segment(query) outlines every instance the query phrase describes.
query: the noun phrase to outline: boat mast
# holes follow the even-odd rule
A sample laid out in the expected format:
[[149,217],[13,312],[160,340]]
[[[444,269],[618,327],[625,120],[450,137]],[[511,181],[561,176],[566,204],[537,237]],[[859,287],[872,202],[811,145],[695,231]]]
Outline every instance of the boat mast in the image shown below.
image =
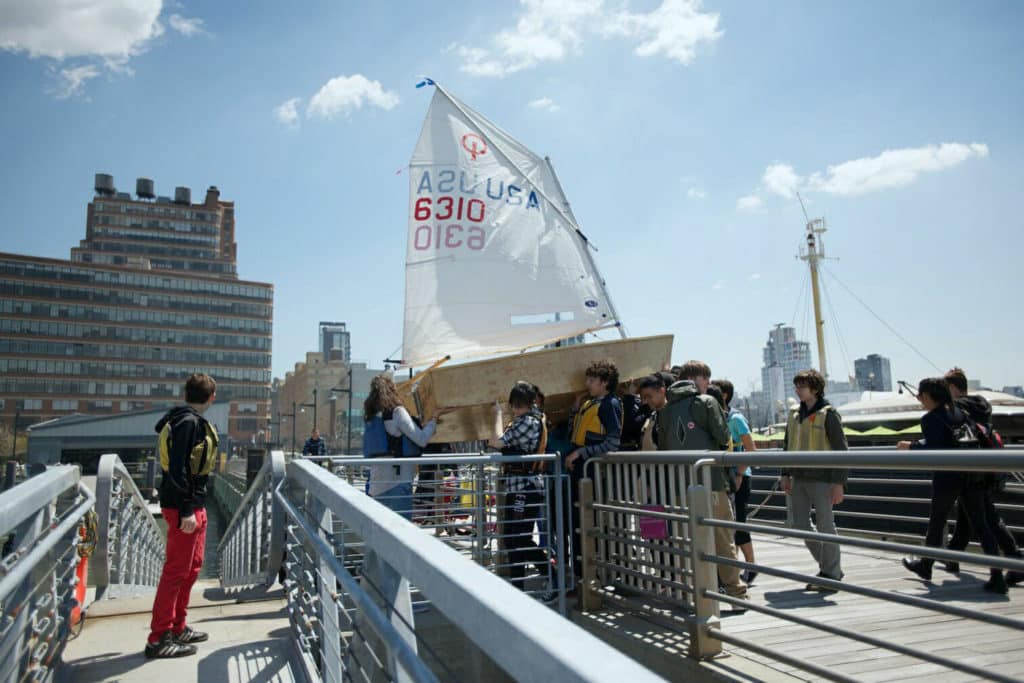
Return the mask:
[[797,193],[806,221],[806,249],[802,248],[799,258],[807,262],[810,270],[814,312],[816,337],[818,352],[819,368],[827,383],[828,377],[824,331],[824,320],[822,316],[819,283],[819,262],[826,259],[822,236],[827,230],[824,217],[811,220],[808,216],[801,197]]

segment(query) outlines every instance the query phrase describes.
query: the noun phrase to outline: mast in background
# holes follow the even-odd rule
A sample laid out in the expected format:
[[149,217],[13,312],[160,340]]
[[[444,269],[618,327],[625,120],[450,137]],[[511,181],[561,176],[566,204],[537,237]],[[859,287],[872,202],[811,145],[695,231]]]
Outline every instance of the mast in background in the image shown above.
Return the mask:
[[818,263],[826,258],[822,236],[827,230],[824,217],[810,220],[800,194],[796,193],[806,220],[806,248],[801,248],[799,258],[807,262],[810,270],[819,364],[820,371],[827,381],[828,377],[824,331],[819,283]]

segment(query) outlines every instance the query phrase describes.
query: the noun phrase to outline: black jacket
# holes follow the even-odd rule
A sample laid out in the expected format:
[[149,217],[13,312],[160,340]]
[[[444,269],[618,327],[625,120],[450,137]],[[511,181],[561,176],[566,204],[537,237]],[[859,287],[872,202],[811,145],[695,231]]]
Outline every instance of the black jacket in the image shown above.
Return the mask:
[[315,455],[313,456],[327,455],[327,449],[325,440],[322,438],[314,440],[311,436],[305,442],[302,451],[302,455]]
[[944,406],[940,406],[924,414],[921,418],[922,438],[910,444],[912,449],[927,449],[938,450],[955,449],[959,447],[955,432],[956,428],[962,425],[966,421],[963,412],[958,408],[949,409]]
[[206,420],[188,404],[171,409],[159,420],[154,429],[159,434],[166,423],[171,422],[171,441],[168,470],[163,472],[159,493],[161,508],[170,508],[178,510],[180,517],[187,517],[193,514],[194,510],[204,508],[208,476],[192,476],[189,460],[193,447],[206,437]]
[[991,425],[992,413],[992,409],[990,404],[983,396],[970,395],[966,395],[954,400],[956,407],[965,412],[974,422],[987,426]]

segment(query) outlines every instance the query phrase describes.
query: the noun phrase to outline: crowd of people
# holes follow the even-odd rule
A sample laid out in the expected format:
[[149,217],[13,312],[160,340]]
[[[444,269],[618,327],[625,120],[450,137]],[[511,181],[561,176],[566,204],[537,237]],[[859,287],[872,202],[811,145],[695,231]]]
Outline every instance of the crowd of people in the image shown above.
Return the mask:
[[[569,563],[578,583],[581,577],[579,485],[587,460],[608,452],[696,450],[751,452],[755,449],[748,420],[732,404],[735,386],[726,379],[713,379],[710,367],[701,361],[691,361],[620,387],[618,371],[610,361],[593,362],[586,370],[586,392],[576,399],[569,422],[551,425],[543,412],[543,392],[533,383],[517,381],[508,398],[513,414],[507,424],[498,401],[495,405],[495,428],[488,445],[510,455],[555,452],[564,454],[564,469],[571,482],[565,515],[569,521],[565,547],[575,554]],[[946,471],[935,472],[927,546],[942,547],[948,514],[956,505],[959,519],[947,548],[965,550],[973,532],[987,553],[1021,558],[1021,552],[995,507],[993,495],[1002,479],[993,475]],[[918,398],[927,412],[922,418],[922,438],[915,442],[900,442],[899,448],[947,448],[979,445],[958,441],[959,426],[970,423],[974,433],[992,434],[991,409],[983,397],[968,395],[966,375],[958,367],[943,377],[922,380]],[[792,378],[797,401],[787,417],[782,449],[799,453],[848,450],[841,414],[825,397],[826,379],[817,371],[809,368]],[[843,502],[849,471],[845,468],[784,467],[778,487],[786,494],[787,523],[791,528],[837,536],[833,507]],[[523,512],[543,506],[544,492],[535,467],[505,467],[511,484],[509,494],[512,582],[522,587],[524,565],[543,566],[543,550],[532,541],[532,515]],[[713,517],[745,523],[750,496],[752,468],[744,466],[712,469],[710,481]],[[805,543],[818,569],[815,578],[806,585],[806,590],[833,594],[844,577],[840,545],[809,538]],[[755,564],[753,543],[749,532],[715,527],[715,553]],[[405,412],[389,378],[375,379],[365,413],[369,426],[376,417]],[[422,446],[436,427],[436,415],[421,427],[410,416],[385,418],[389,434]],[[719,565],[719,590],[742,600],[758,572]],[[1024,579],[1024,574],[993,569],[984,589],[1000,593]],[[411,510],[411,466],[403,478],[401,504],[392,505],[394,491],[381,492],[382,502],[402,511]],[[905,567],[930,581],[932,559],[904,560]],[[382,442],[369,442],[367,456],[385,450]],[[946,569],[957,574],[958,563],[944,563]],[[380,473],[394,481],[397,471]]]
[[[748,421],[732,404],[735,386],[726,379],[714,379],[708,364],[694,360],[621,387],[615,364],[601,360],[586,367],[586,392],[577,398],[568,421],[552,425],[544,413],[544,394],[537,385],[521,380],[512,386],[507,401],[512,413],[507,421],[499,400],[494,405],[494,431],[487,445],[508,456],[559,453],[569,480],[564,547],[577,585],[582,577],[579,487],[588,460],[611,452],[652,451],[755,451]],[[191,655],[207,637],[186,622],[190,592],[202,565],[206,525],[205,492],[218,448],[217,432],[202,415],[216,397],[216,382],[205,374],[194,374],[185,384],[185,404],[169,411],[158,423],[161,468],[160,505],[168,527],[166,559],[154,602],[151,629],[144,653],[153,659]],[[987,555],[1024,559],[1020,548],[996,509],[994,496],[1006,482],[1001,474],[942,470],[933,473],[930,518],[924,545],[963,551],[974,534]],[[926,411],[921,419],[922,438],[898,443],[900,449],[996,448],[1002,445],[991,423],[991,407],[983,397],[969,395],[965,371],[955,368],[942,377],[921,379],[916,395]],[[503,502],[511,583],[525,589],[527,566],[550,568],[549,543],[534,542],[534,524],[542,535],[552,532],[541,524],[548,499],[537,463],[512,461],[502,465],[507,484]],[[364,407],[364,456],[418,456],[429,443],[445,410],[440,408],[421,422],[408,413],[390,376],[374,377]],[[839,411],[825,398],[825,378],[810,368],[792,378],[798,402],[788,413],[783,448],[795,457],[815,451],[845,451],[848,447]],[[779,485],[787,498],[787,523],[791,528],[837,536],[833,507],[843,502],[848,476],[847,468],[793,467],[782,470]],[[751,488],[750,466],[712,467],[709,492],[713,518],[745,523]],[[411,518],[416,460],[407,463],[371,465],[367,493],[401,515]],[[844,577],[839,543],[805,539],[819,572],[805,589],[825,593],[837,592]],[[716,526],[714,530],[715,555],[755,564],[755,556],[750,533]],[[743,601],[758,573],[718,563],[719,591]],[[999,594],[1024,581],[1024,572],[992,569],[983,589]],[[933,558],[903,559],[903,566],[925,581],[932,580]],[[315,429],[302,452],[313,455],[326,454],[326,445]],[[947,519],[955,505],[958,519],[953,536],[946,542]],[[958,575],[958,562],[943,562],[944,570]],[[553,599],[551,583],[542,599]]]

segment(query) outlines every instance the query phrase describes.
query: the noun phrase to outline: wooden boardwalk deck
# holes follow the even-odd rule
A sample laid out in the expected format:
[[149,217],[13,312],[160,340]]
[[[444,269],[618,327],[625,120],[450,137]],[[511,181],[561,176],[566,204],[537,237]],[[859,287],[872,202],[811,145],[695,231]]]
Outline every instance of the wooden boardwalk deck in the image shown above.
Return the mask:
[[[866,634],[893,643],[910,646],[1024,681],[1024,631],[983,623],[843,592],[825,595],[805,591],[803,584],[761,574],[750,589],[751,601],[806,618]],[[721,623],[723,631],[787,655],[801,658],[863,681],[938,682],[979,680],[966,674],[753,611],[734,613],[723,610]],[[970,566],[957,577],[936,567],[931,585],[924,582],[900,566],[900,557],[869,550],[843,548],[843,566],[847,583],[933,599],[944,603],[1024,620],[1024,587],[1012,588],[1008,596],[994,595],[981,590],[988,571]],[[667,655],[684,658],[685,636],[665,626],[662,620],[610,608],[594,615],[578,615],[576,620],[593,620],[634,640]],[[727,644],[728,655],[706,667],[709,674],[740,680],[822,680],[799,669]],[[811,574],[817,570],[802,541],[761,535],[754,540],[758,563],[780,569]],[[680,667],[674,676],[670,663],[654,668],[672,680],[692,680],[692,669]]]

